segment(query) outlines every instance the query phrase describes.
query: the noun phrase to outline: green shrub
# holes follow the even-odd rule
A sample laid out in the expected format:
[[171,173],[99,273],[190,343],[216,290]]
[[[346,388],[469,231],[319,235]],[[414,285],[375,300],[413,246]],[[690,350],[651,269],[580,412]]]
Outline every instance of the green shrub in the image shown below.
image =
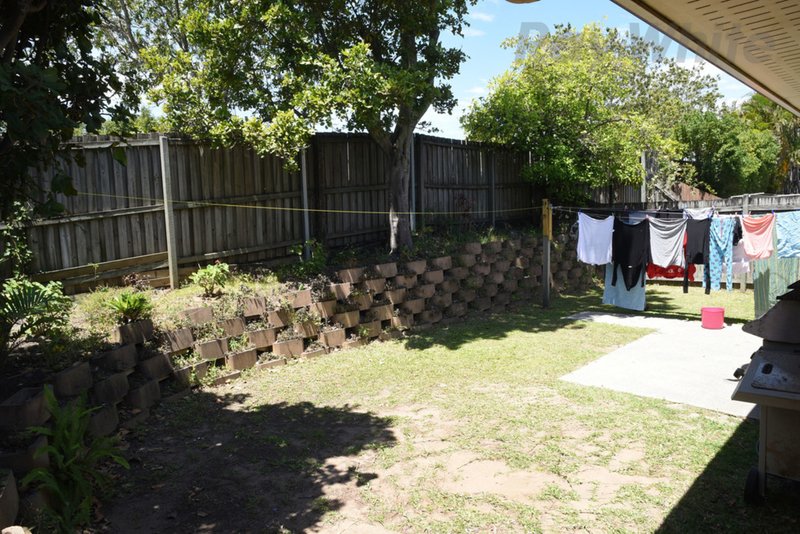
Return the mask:
[[72,304],[71,299],[63,294],[61,283],[51,282],[45,285],[23,277],[17,277],[5,280],[0,293],[0,364],[4,363],[9,353],[25,340],[33,336],[42,336],[47,337],[62,330],[68,324],[69,312]]
[[205,296],[209,297],[215,295],[223,287],[230,277],[230,266],[226,263],[215,263],[199,269],[190,275],[190,281],[194,284],[199,285],[203,290]]
[[34,427],[34,432],[48,437],[48,445],[40,450],[36,454],[49,453],[49,466],[34,469],[22,479],[22,485],[43,490],[48,496],[45,512],[46,519],[49,524],[47,530],[73,534],[78,527],[89,524],[93,497],[96,491],[108,490],[110,479],[100,468],[100,464],[110,460],[128,469],[128,463],[117,451],[113,440],[106,437],[93,437],[87,432],[93,409],[87,408],[85,394],[75,402],[60,406],[50,388],[45,388],[45,395],[52,418],[52,428]]
[[[305,246],[301,244],[295,245],[290,248],[290,252],[298,256],[301,262],[291,265],[291,272],[294,276],[301,277],[306,277],[316,275],[324,271],[327,266],[328,258],[328,254],[322,243],[315,240],[310,240],[305,242]],[[310,258],[304,258],[304,249],[307,245],[310,253]]]
[[152,314],[153,306],[148,295],[144,293],[128,291],[124,291],[109,300],[108,305],[113,311],[117,324],[122,325],[135,321],[150,318]]

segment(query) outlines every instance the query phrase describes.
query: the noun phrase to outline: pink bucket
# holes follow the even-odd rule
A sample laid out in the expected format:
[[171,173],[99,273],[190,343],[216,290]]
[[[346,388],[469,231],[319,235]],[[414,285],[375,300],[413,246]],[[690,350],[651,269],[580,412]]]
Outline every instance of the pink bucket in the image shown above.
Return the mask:
[[701,310],[701,323],[703,328],[710,329],[722,329],[724,326],[724,308],[720,307],[703,307]]

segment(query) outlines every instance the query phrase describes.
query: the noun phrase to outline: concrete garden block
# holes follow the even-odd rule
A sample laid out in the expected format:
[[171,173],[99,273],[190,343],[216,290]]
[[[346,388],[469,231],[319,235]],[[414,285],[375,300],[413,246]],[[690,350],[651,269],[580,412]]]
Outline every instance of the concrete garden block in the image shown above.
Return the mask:
[[402,309],[406,312],[410,314],[418,314],[422,312],[425,307],[425,299],[419,298],[405,301],[402,306]]
[[461,301],[468,303],[473,301],[476,297],[476,290],[468,288],[462,288],[456,293],[456,297]]
[[512,267],[506,274],[506,278],[518,280],[524,277],[525,273],[524,269],[516,267]]
[[288,310],[284,309],[280,309],[276,310],[268,310],[268,320],[270,324],[280,327],[284,327],[291,324],[292,313]]
[[377,320],[365,322],[360,325],[364,330],[367,337],[372,338],[378,337],[380,335],[382,328],[381,321]]
[[510,299],[510,294],[506,293],[498,293],[492,300],[492,305],[506,305],[510,302],[511,298]]
[[200,326],[213,321],[214,317],[212,308],[208,307],[198,307],[185,310],[182,312],[184,317],[194,326]]
[[442,270],[432,270],[430,271],[426,271],[423,275],[423,279],[426,283],[431,284],[437,284],[441,283],[444,279],[444,274]]
[[413,315],[409,314],[407,315],[401,315],[395,316],[391,318],[391,326],[396,329],[403,330],[412,328],[414,324],[414,320]]
[[490,308],[492,303],[490,297],[481,296],[474,299],[470,304],[471,307],[479,311],[484,311]]
[[286,359],[282,358],[270,360],[257,363],[255,367],[259,370],[265,370],[267,369],[281,366],[286,365]]
[[401,287],[409,289],[415,287],[417,284],[417,277],[416,273],[411,275],[399,275],[394,278],[394,283],[397,287]]
[[338,276],[343,282],[352,283],[358,282],[363,274],[365,268],[351,268],[339,270],[337,273]]
[[161,394],[158,380],[152,379],[137,387],[131,389],[126,397],[126,402],[130,407],[144,411],[157,403],[161,399]]
[[496,284],[501,284],[505,279],[504,273],[498,272],[491,272],[486,278],[487,283]]
[[575,280],[580,278],[583,274],[583,269],[580,267],[573,267],[575,268],[569,270],[568,273],[568,278],[571,280]]
[[435,293],[436,289],[435,284],[426,284],[418,286],[414,289],[414,293],[415,297],[420,298],[425,298],[423,299],[431,298]]
[[543,269],[542,265],[538,264],[539,265],[535,264],[530,267],[529,271],[528,271],[530,275],[535,276],[541,276],[543,273]]
[[264,297],[249,297],[244,300],[243,305],[244,309],[243,313],[246,318],[258,317],[266,314],[267,310],[267,299]]
[[525,258],[532,259],[534,256],[534,248],[530,247],[522,247],[519,252],[521,256]]
[[102,404],[113,405],[122,401],[129,391],[128,372],[124,371],[112,375],[102,380],[95,382],[93,387],[91,396],[95,404]]
[[403,332],[396,330],[391,330],[387,331],[381,331],[379,338],[381,341],[388,341],[399,338],[403,337]]
[[228,353],[225,358],[225,364],[228,369],[236,371],[252,368],[256,364],[257,358],[257,352],[255,348],[244,350],[244,351],[232,353]]
[[473,274],[480,276],[484,276],[488,275],[491,271],[491,265],[486,263],[476,264],[471,268]]
[[447,273],[449,277],[455,280],[463,280],[469,277],[469,269],[466,267],[452,267]]
[[485,284],[480,290],[480,294],[485,297],[493,297],[499,293],[498,285],[494,284]]
[[257,350],[264,350],[273,345],[276,340],[278,329],[276,328],[266,328],[257,330],[246,332],[250,343],[254,345]]
[[330,290],[336,298],[338,300],[344,300],[351,295],[352,287],[351,283],[347,282],[339,283],[330,284]]
[[442,319],[442,315],[441,311],[437,310],[425,310],[420,314],[422,322],[434,324],[440,322]]
[[518,281],[515,279],[506,279],[502,284],[504,292],[511,293],[515,292],[518,288]]
[[352,293],[349,299],[353,302],[358,306],[359,311],[365,311],[369,309],[372,305],[373,301],[373,296],[368,293],[362,293],[354,295]]
[[520,249],[522,245],[521,240],[519,239],[508,239],[503,242],[504,247],[515,251]]
[[201,357],[208,361],[216,360],[223,357],[228,351],[228,338],[223,338],[219,339],[214,339],[195,343],[195,349]]
[[451,269],[452,265],[453,265],[451,256],[444,256],[436,258],[430,260],[430,264],[435,268],[441,270],[446,270]]
[[517,268],[522,269],[528,268],[530,265],[530,261],[528,258],[524,257],[518,257],[514,259],[513,263],[513,267]]
[[59,397],[74,397],[91,388],[93,382],[90,365],[87,361],[77,363],[53,376],[53,385],[54,393]]
[[392,304],[383,304],[374,306],[369,310],[375,320],[390,320],[393,315],[392,308]]
[[567,271],[571,270],[574,266],[573,262],[569,261],[561,261],[559,265],[559,270],[566,271]]
[[326,349],[322,348],[307,350],[301,354],[302,357],[310,359],[319,357],[327,354]]
[[0,429],[8,430],[13,429],[23,429],[28,427],[41,425],[49,419],[50,414],[46,406],[44,395],[44,391],[42,387],[30,388],[24,388],[19,390],[0,404]]
[[366,345],[366,341],[360,338],[352,339],[346,339],[342,347],[344,349],[350,349],[360,347]]
[[334,322],[338,323],[342,325],[346,328],[354,327],[359,324],[360,315],[358,310],[345,312],[334,314]]
[[397,275],[398,271],[396,262],[387,262],[389,263],[378,264],[374,266],[374,270],[380,276],[384,278],[391,278]]
[[364,289],[374,294],[379,294],[383,292],[386,286],[386,278],[376,278],[372,279],[365,280],[360,284]]
[[186,327],[171,331],[166,333],[165,336],[169,345],[169,349],[171,354],[183,351],[192,347],[194,340],[191,328]]
[[493,264],[498,258],[498,254],[492,254],[485,252],[481,254],[477,257],[478,263],[484,263]]
[[119,424],[119,414],[117,408],[114,404],[105,404],[93,413],[89,421],[88,430],[89,434],[96,437],[101,437],[110,435],[115,431]]
[[396,289],[385,291],[384,295],[387,300],[394,305],[399,305],[404,301],[406,297],[407,290],[405,287]]
[[311,311],[316,312],[320,316],[326,319],[332,317],[335,313],[337,302],[335,299],[331,300],[316,302],[312,303],[311,308],[310,306]]
[[11,470],[0,470],[0,528],[5,529],[15,524],[17,515],[19,510],[19,497],[16,480]]
[[150,319],[136,321],[116,327],[112,333],[112,340],[114,343],[127,344],[140,344],[153,338],[154,334],[153,322]]
[[416,260],[404,263],[404,266],[406,270],[417,275],[421,275],[425,272],[427,268],[427,264],[426,260],[422,259],[420,260]]
[[449,317],[461,317],[467,314],[467,303],[463,302],[454,302],[447,308],[446,312]]
[[532,277],[527,277],[519,280],[519,287],[525,289],[532,289],[538,287],[539,283],[536,277],[530,276]]
[[482,247],[481,243],[477,242],[471,242],[464,244],[463,249],[466,254],[476,255],[482,253]]
[[452,304],[452,294],[448,293],[439,293],[434,295],[431,299],[431,304],[439,308],[446,308]]
[[483,247],[483,252],[491,254],[495,254],[499,253],[502,249],[502,241],[491,241],[482,245],[482,249]]
[[445,279],[439,286],[442,291],[448,293],[454,293],[459,289],[460,285],[459,281],[454,279]]
[[214,380],[213,383],[214,386],[219,386],[225,384],[234,380],[241,376],[241,371],[233,371],[229,373]]
[[239,336],[243,334],[245,330],[245,323],[244,319],[240,317],[228,319],[221,321],[220,325],[227,336],[234,337]]
[[305,338],[309,338],[316,337],[319,333],[319,325],[314,322],[308,322],[304,323],[295,323],[293,326],[295,333]]
[[140,361],[137,367],[140,372],[148,378],[160,381],[172,375],[173,370],[169,359],[166,354],[159,353],[149,358]]
[[498,261],[503,259],[508,261],[511,262],[517,257],[517,252],[513,250],[508,248],[504,248],[502,252],[500,253],[500,257]]
[[277,341],[273,346],[273,353],[280,356],[289,357],[296,357],[303,353],[303,339],[298,338],[284,341]]
[[477,259],[476,254],[461,254],[457,256],[456,255],[456,259],[458,266],[465,268],[469,268],[477,263]]
[[310,289],[306,289],[302,290],[298,290],[288,296],[293,308],[294,307],[296,309],[308,306],[312,303],[312,297]]
[[509,270],[511,266],[511,262],[507,260],[503,259],[504,260],[499,260],[495,262],[493,266],[493,270],[497,272],[504,273]]
[[567,272],[563,271],[559,271],[552,274],[555,281],[562,282],[566,282],[567,280]]
[[198,384],[205,376],[208,370],[209,363],[206,361],[198,363],[174,370],[174,375],[177,382],[184,387],[190,387]]
[[344,342],[346,338],[345,330],[341,328],[336,328],[321,332],[319,339],[325,346],[330,347],[340,347]]
[[49,464],[49,455],[46,451],[38,454],[39,451],[47,447],[48,443],[47,436],[39,435],[27,447],[17,450],[0,452],[0,468],[12,470],[16,477],[22,477],[30,471],[38,467],[48,468]]
[[120,347],[104,353],[97,359],[97,364],[106,371],[113,372],[132,369],[135,367],[137,360],[137,349],[135,345],[124,345]]

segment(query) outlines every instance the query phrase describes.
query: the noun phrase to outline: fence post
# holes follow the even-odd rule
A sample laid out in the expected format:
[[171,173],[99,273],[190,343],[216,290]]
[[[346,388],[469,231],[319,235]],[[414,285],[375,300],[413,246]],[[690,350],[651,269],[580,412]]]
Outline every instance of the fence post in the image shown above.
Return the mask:
[[168,264],[169,271],[170,287],[174,289],[179,288],[178,252],[177,249],[174,216],[174,206],[172,194],[171,168],[169,154],[169,144],[168,137],[161,135],[159,140],[162,178],[163,198],[165,217],[165,226],[167,242]]
[[416,189],[415,154],[416,134],[412,133],[412,137],[410,145],[409,170],[410,193],[410,207],[411,211],[410,218],[410,228],[412,232],[416,231]]
[[491,149],[490,149],[485,152],[484,164],[489,180],[489,205],[491,212],[491,226],[495,228],[496,222],[496,180],[494,166],[494,158]]
[[307,174],[307,161],[306,150],[305,148],[301,150],[301,182],[302,198],[303,220],[304,239],[303,250],[304,257],[306,260],[310,259],[310,247],[309,242],[311,238],[310,233],[309,206]]

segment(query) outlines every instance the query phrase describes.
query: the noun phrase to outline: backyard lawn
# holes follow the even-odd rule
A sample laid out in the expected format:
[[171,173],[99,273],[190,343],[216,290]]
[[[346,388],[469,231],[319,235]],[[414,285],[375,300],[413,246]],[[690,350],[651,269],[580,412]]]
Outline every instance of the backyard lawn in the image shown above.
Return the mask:
[[[715,412],[559,381],[559,377],[638,337],[647,331],[602,323],[572,322],[562,317],[589,309],[603,309],[597,289],[584,295],[558,297],[549,311],[528,303],[502,314],[474,316],[462,323],[423,331],[406,338],[293,363],[272,371],[246,373],[241,380],[164,402],[145,424],[126,436],[127,453],[132,465],[98,519],[96,528],[116,532],[210,532],[257,531],[414,532],[563,531],[567,530],[697,532],[763,530],[797,531],[796,494],[777,486],[767,505],[755,509],[742,504],[743,479],[756,458],[757,425]],[[707,298],[697,287],[684,296],[677,287],[655,286],[648,290],[649,314],[698,319],[700,305],[725,305],[729,318],[742,321],[752,318],[752,294],[718,292]]]

